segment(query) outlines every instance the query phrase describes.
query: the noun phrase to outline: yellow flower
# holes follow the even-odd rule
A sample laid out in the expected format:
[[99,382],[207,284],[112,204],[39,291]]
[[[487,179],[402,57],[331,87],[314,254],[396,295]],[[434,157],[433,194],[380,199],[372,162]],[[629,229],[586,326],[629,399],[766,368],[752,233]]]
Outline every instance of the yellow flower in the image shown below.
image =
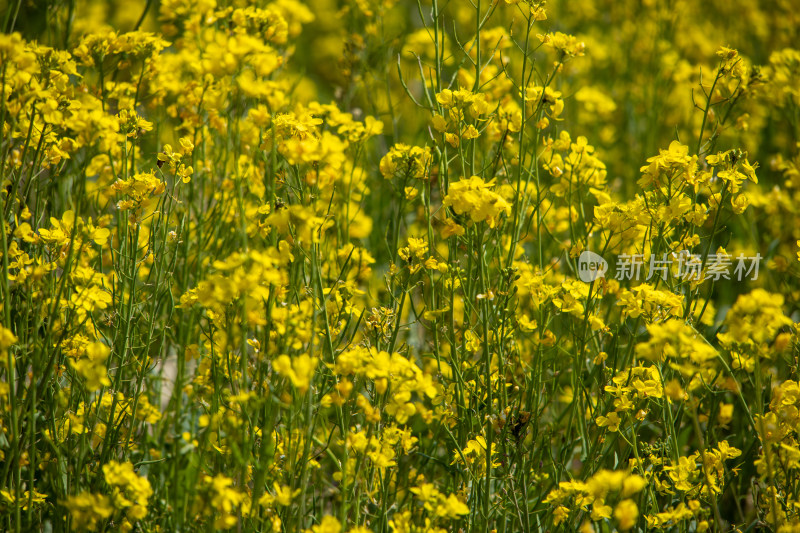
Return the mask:
[[[773,340],[781,327],[792,325],[792,320],[783,313],[784,298],[781,294],[770,293],[762,289],[755,289],[749,293],[739,296],[725,318],[724,324],[728,326],[727,332],[718,334],[718,338],[726,345],[733,346],[737,343],[747,346],[756,346]],[[773,353],[771,351],[767,351],[768,356]]]
[[88,391],[95,391],[103,387],[107,387],[111,385],[107,370],[105,363],[110,353],[110,349],[105,345],[99,342],[95,342],[88,345],[86,348],[85,356],[77,360],[71,359],[69,361],[70,365],[84,380],[85,385]]
[[567,506],[559,505],[554,512],[554,525],[557,526],[561,524],[565,520],[566,520],[570,513],[570,510]]
[[462,502],[454,495],[450,494],[447,498],[442,500],[436,508],[436,512],[437,516],[455,519],[463,515],[469,514],[470,510],[468,506]]
[[412,257],[416,257],[418,259],[422,259],[428,250],[428,245],[424,238],[419,238],[409,237],[407,246],[399,250],[398,249],[398,254],[404,261],[410,261]]
[[407,178],[424,179],[427,177],[432,160],[432,155],[429,148],[423,148],[400,143],[393,146],[389,151],[381,160],[379,166],[380,171],[385,179],[403,179]]
[[[162,194],[166,188],[166,184],[161,180],[152,172],[146,173],[136,173],[130,178],[124,180],[119,179],[110,187],[114,192],[129,197],[117,203],[118,209],[123,210],[135,209],[139,208],[152,197]],[[170,145],[166,145],[164,150],[171,150]]]
[[416,496],[424,505],[426,509],[431,510],[433,504],[437,502],[441,496],[441,494],[432,483],[422,483],[417,487],[410,488],[410,492]]
[[299,489],[292,491],[290,487],[286,485],[279,485],[276,481],[273,484],[274,495],[266,493],[260,498],[259,503],[265,506],[270,506],[274,503],[281,506],[287,507],[290,505],[293,498],[300,494],[301,490]]
[[445,89],[436,95],[436,101],[444,108],[459,111],[463,111],[469,108],[474,116],[476,117],[487,112],[489,108],[489,104],[485,94],[479,93],[474,93],[465,89],[459,89],[455,91],[449,89]]
[[465,348],[472,353],[476,353],[480,348],[482,343],[479,336],[475,334],[472,330],[466,330],[464,336]]
[[305,393],[308,389],[316,367],[318,362],[318,358],[313,358],[306,354],[302,354],[292,358],[286,355],[280,355],[272,363],[273,369],[282,376],[289,378],[292,383],[301,393]]
[[620,502],[616,507],[614,511],[614,516],[618,523],[619,527],[622,531],[626,531],[630,529],[635,525],[639,515],[638,508],[635,502],[629,498]]
[[35,489],[31,495],[31,491],[25,491],[21,493],[19,502],[9,490],[0,490],[0,503],[8,504],[12,506],[19,505],[23,511],[27,511],[32,504],[35,508],[47,502],[47,494],[38,493]]
[[472,176],[451,184],[443,203],[444,207],[452,207],[456,214],[468,214],[471,219],[476,222],[488,221],[490,227],[494,228],[498,224],[500,214],[511,215],[511,205],[498,194],[490,190],[494,184],[493,180],[487,183],[478,176]]
[[96,530],[102,521],[110,517],[114,511],[109,497],[105,495],[83,492],[75,496],[69,496],[64,505],[70,513],[72,520],[72,527],[79,531],[83,530],[92,531]]
[[196,512],[214,516],[213,526],[218,529],[230,529],[238,523],[237,510],[244,507],[245,501],[245,495],[233,486],[233,480],[221,473],[213,477],[205,475],[203,479],[202,489],[195,504]]
[[616,412],[611,412],[606,416],[598,416],[595,420],[599,427],[608,427],[609,431],[615,432],[619,430],[621,420],[619,416]]
[[591,515],[592,520],[597,521],[610,518],[612,511],[612,507],[603,503],[602,500],[595,500],[592,505],[592,510]]
[[559,52],[564,60],[571,57],[583,56],[585,49],[585,43],[574,36],[559,32],[551,33],[545,34],[537,34],[537,38],[545,45]]
[[[13,332],[2,325],[0,325],[0,354],[5,356],[9,348],[18,342],[18,338],[13,334]],[[5,358],[2,364],[6,364]]]
[[306,530],[307,532],[320,533],[341,533],[342,527],[339,521],[335,517],[331,516],[324,516],[318,525],[312,526],[311,530]]
[[720,425],[727,425],[733,418],[734,404],[722,403],[719,408],[717,419]]
[[136,474],[131,463],[119,463],[115,461],[111,461],[102,467],[106,482],[112,489],[112,494],[115,507],[120,510],[124,510],[129,521],[133,522],[143,519],[147,513],[147,503],[153,492],[150,484],[147,479]]

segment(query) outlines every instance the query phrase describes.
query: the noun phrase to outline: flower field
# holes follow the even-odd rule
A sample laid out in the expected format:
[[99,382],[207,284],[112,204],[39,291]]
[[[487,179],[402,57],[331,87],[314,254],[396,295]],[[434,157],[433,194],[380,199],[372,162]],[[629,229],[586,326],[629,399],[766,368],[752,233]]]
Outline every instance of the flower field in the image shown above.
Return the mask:
[[414,533],[567,531],[800,532],[800,11],[795,1],[581,0],[573,3],[526,0],[49,0],[0,2],[0,531]]

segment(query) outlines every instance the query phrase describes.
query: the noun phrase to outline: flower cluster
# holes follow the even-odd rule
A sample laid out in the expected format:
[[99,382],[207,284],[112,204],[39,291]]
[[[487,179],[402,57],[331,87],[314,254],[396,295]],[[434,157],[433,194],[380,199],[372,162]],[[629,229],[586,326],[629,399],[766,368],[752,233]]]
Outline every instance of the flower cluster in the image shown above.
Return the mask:
[[488,531],[796,531],[800,526],[800,313],[800,52],[797,48],[798,9],[790,2],[546,2],[535,0],[424,3],[413,9],[403,2],[296,0],[166,0],[129,5],[90,0],[52,3],[38,11],[26,2],[7,2],[0,48],[0,531],[205,531],[330,533]]

